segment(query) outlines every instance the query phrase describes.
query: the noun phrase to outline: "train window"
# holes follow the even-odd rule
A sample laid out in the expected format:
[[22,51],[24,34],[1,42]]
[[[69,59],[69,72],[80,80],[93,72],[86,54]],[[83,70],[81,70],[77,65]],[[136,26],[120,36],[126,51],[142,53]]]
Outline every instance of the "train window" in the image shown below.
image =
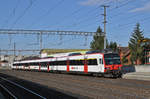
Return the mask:
[[25,63],[26,66],[29,66],[29,63]]
[[39,65],[39,63],[32,63],[33,66],[35,66]]
[[117,64],[121,64],[120,60],[120,56],[117,54],[111,53],[113,54],[105,54],[104,57],[106,66],[107,65]]
[[38,62],[33,65],[35,65],[39,66],[39,63]]
[[97,59],[89,59],[88,61],[88,65],[97,65]]
[[70,60],[70,65],[76,65],[76,61],[74,60]]
[[36,65],[36,63],[30,63],[31,67],[32,66]]
[[78,60],[78,64],[80,65],[84,65],[84,61],[82,60]]
[[58,62],[57,61],[54,61],[50,62],[50,65],[58,65]]
[[103,64],[103,59],[100,59],[100,64]]
[[84,61],[82,60],[70,60],[70,65],[84,65]]
[[32,63],[28,63],[30,67],[31,65],[32,67]]
[[100,64],[102,64],[102,59],[100,59]]
[[49,62],[49,65],[52,65],[52,62]]
[[42,67],[47,67],[47,62],[42,62],[40,63]]
[[49,65],[54,65],[54,61],[53,61],[49,63],[51,64]]
[[57,61],[58,65],[67,65],[66,61]]

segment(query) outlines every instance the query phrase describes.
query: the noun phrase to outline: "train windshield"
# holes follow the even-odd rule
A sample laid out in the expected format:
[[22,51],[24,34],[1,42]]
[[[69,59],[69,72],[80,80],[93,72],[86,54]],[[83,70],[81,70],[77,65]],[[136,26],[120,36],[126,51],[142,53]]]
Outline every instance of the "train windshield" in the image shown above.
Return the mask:
[[104,54],[105,64],[107,65],[120,64],[121,64],[120,60],[120,56],[117,54],[112,53],[110,54]]

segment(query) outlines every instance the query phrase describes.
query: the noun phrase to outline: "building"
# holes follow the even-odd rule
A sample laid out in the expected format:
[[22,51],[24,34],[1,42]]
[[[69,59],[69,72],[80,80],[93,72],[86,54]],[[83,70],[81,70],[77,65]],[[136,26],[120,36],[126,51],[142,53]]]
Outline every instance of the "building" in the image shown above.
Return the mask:
[[2,67],[7,66],[11,66],[14,60],[20,60],[24,59],[25,56],[20,55],[16,56],[12,55],[0,55],[0,66],[4,66]]
[[145,64],[150,64],[150,49],[146,49],[145,52]]
[[70,53],[75,52],[79,52],[83,54],[88,51],[90,50],[88,49],[42,49],[40,52],[41,57],[55,57],[62,56],[66,56]]
[[[130,50],[128,47],[117,47],[119,48],[119,52],[121,59],[122,63],[125,65],[131,65],[132,63],[130,59],[131,56],[130,53],[131,55]],[[148,48],[146,47],[144,51],[145,55],[143,56],[145,57],[144,64],[150,64],[150,49],[148,49],[149,47]],[[133,63],[139,65],[139,64],[143,63],[139,60],[137,60],[137,63]]]
[[0,61],[0,67],[4,67],[9,66],[9,65],[8,61],[4,60],[5,61]]
[[130,65],[131,64],[130,57],[130,51],[128,47],[118,47],[120,56],[122,63],[124,63],[126,65]]

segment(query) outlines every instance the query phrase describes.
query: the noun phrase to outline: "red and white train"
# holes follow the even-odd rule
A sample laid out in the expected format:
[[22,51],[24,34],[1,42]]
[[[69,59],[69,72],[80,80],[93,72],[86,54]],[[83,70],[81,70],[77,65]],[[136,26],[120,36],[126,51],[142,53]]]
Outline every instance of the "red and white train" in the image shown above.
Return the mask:
[[92,54],[76,55],[60,57],[48,58],[39,59],[29,60],[15,61],[13,64],[12,69],[23,70],[33,70],[40,71],[55,72],[53,71],[62,72],[67,72],[81,73],[97,75],[102,75],[112,77],[121,77],[122,73],[121,74],[121,69],[122,65],[120,60],[120,56],[116,53],[90,53]]

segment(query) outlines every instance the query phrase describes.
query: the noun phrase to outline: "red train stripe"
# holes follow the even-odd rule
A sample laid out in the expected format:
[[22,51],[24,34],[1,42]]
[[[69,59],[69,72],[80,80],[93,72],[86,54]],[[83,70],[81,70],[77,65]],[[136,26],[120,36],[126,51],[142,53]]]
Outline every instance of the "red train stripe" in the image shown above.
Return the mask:
[[50,71],[49,64],[48,62],[47,67],[47,71],[49,72]]
[[87,73],[88,72],[88,68],[87,61],[86,59],[84,62],[84,72]]
[[69,60],[67,60],[67,72],[69,72]]
[[106,66],[104,56],[104,54],[102,54],[103,56],[103,62],[104,68],[104,72],[106,72],[106,68],[105,70]]
[[39,71],[41,71],[41,65],[39,63]]

